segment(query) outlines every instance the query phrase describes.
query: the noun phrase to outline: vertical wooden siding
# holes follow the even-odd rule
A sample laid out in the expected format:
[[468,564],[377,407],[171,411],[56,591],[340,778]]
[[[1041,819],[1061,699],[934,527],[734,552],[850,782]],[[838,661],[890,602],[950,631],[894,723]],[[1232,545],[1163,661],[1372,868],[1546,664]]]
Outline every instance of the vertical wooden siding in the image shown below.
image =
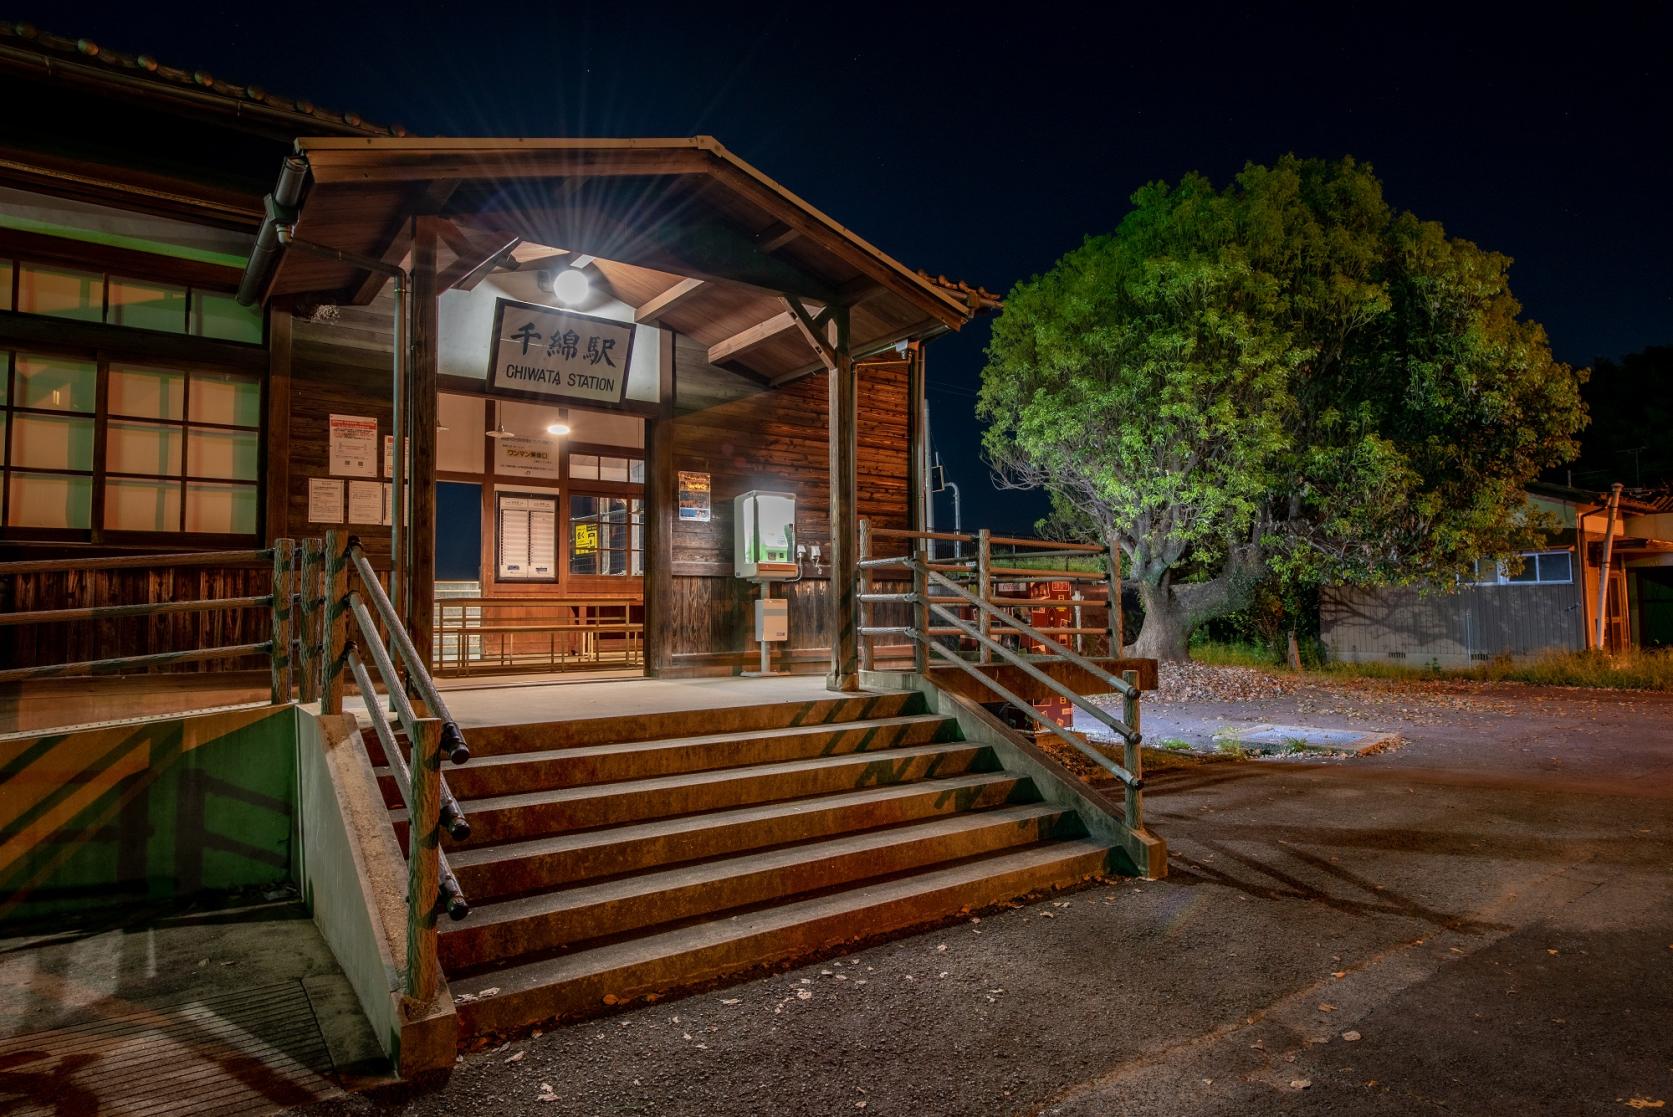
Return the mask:
[[[797,495],[797,540],[827,552],[830,538],[826,383],[823,374],[804,377],[778,389],[726,399],[673,420],[674,469],[708,473],[711,478],[713,511],[710,523],[676,522],[673,533],[673,651],[676,670],[729,671],[752,659],[756,651],[751,632],[756,587],[734,575],[732,505],[736,495],[754,489],[788,491]],[[907,372],[904,360],[862,362],[860,369],[859,510],[880,526],[907,527],[910,517]],[[821,670],[829,657],[829,579],[824,564],[806,565],[802,581],[776,587],[775,594],[789,600],[790,640],[777,652],[783,667]],[[684,396],[686,370],[679,372]]]

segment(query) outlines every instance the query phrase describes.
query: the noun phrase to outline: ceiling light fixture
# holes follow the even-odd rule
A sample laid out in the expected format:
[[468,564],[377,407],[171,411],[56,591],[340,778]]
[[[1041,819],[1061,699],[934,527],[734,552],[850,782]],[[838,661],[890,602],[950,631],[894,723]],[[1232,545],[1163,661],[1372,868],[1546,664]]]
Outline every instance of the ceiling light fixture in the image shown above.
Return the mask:
[[586,299],[590,290],[590,284],[587,275],[580,269],[571,267],[558,272],[553,279],[553,293],[557,301],[565,305],[575,305]]
[[568,421],[568,408],[560,408],[558,420],[548,425],[546,429],[548,434],[559,437],[569,435],[572,429]]

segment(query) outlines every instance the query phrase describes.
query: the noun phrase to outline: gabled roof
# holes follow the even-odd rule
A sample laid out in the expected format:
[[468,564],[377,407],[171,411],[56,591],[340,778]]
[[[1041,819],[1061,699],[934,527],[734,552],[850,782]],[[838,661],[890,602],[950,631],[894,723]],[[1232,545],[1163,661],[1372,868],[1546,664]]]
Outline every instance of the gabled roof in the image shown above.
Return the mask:
[[[414,214],[446,218],[466,240],[532,242],[659,274],[666,289],[695,280],[704,286],[657,318],[711,346],[717,365],[723,358],[767,380],[806,371],[811,351],[790,322],[779,296],[792,294],[812,304],[850,306],[852,347],[857,354],[965,324],[980,306],[975,289],[954,287],[913,271],[708,137],[603,139],[306,138],[295,146],[308,165],[309,181],[296,218],[296,236],[360,256],[398,262]],[[268,287],[268,297],[366,301],[379,287],[351,263],[292,250],[281,259]]]

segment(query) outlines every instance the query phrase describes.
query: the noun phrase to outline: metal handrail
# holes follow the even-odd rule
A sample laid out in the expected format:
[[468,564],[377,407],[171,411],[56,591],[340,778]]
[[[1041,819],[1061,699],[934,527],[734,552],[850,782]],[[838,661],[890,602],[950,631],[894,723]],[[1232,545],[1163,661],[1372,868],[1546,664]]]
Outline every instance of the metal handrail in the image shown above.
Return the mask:
[[[410,787],[411,773],[387,721],[375,715],[372,719],[373,730],[394,773],[401,797],[409,813],[409,834],[413,810]],[[469,914],[469,905],[443,851],[438,849],[439,880],[442,905],[453,920],[461,920]],[[350,648],[347,657],[347,664],[368,706],[376,706],[376,696],[373,683],[357,651]],[[381,652],[381,646],[374,641],[368,646]]]
[[951,590],[972,606],[1015,628],[1045,646],[1050,653],[1060,656],[1107,684],[1124,697],[1137,697],[1137,688],[1107,671],[1043,633],[1037,628],[1007,611],[994,606],[931,570],[927,574],[929,581]]
[[132,668],[165,666],[177,663],[272,654],[274,643],[270,640],[257,643],[201,649],[195,649],[30,667],[0,670],[0,683],[6,683],[48,678],[64,675],[105,675]]
[[293,661],[290,654],[294,614],[288,589],[294,553],[293,540],[277,539],[272,547],[261,549],[126,555],[0,562],[0,577],[52,573],[171,568],[251,562],[271,563],[273,572],[273,592],[261,595],[40,609],[0,613],[0,629],[46,624],[119,620],[196,613],[266,608],[271,614],[272,633],[266,641],[94,659],[0,670],[0,684],[76,675],[103,676],[127,670],[165,667],[186,663],[264,655],[270,660],[273,703],[284,703],[291,699]]
[[398,617],[367,559],[357,536],[349,536],[347,552],[388,634],[407,671],[407,677],[418,692],[418,696],[442,723],[443,748],[456,765],[468,761],[470,754],[461,730],[442,698],[425,663]]
[[[378,670],[398,719],[410,740],[418,740],[418,716],[399,683],[399,676],[380,640],[377,629],[359,593],[352,590],[348,596],[348,602],[362,637],[360,644],[366,648]],[[442,775],[440,782],[440,823],[455,840],[466,840],[470,833],[469,823]],[[374,726],[381,724],[387,729],[387,720],[379,715],[377,693],[361,687]],[[386,758],[395,766],[396,757],[386,749]],[[404,772],[406,767],[403,761],[400,766]]]
[[[470,906],[440,846],[444,832],[459,840],[469,835],[468,820],[440,773],[444,754],[461,763],[470,756],[462,735],[435,686],[426,666],[355,537],[329,530],[323,543],[323,622],[308,631],[316,643],[321,713],[341,714],[345,679],[352,680],[366,702],[373,728],[407,811],[407,944],[403,991],[411,1000],[428,1005],[440,986],[436,918],[443,909],[456,920],[468,916]],[[404,757],[364,659],[369,658],[410,747],[410,760]],[[311,601],[314,573],[304,576],[303,602]],[[312,572],[312,548],[304,548],[304,565]],[[420,715],[414,701],[423,701],[425,717]],[[351,570],[359,585],[351,589]]]
[[157,554],[145,554],[93,557],[81,559],[69,558],[0,562],[0,575],[81,571],[214,565],[242,562],[271,562],[274,556],[274,549],[257,549]]
[[120,619],[233,609],[270,607],[273,603],[273,594],[221,599],[205,599],[119,605],[76,607],[0,614],[0,627],[17,626],[38,623]]
[[[1142,828],[1142,740],[1136,672],[1119,677],[1053,638],[1056,630],[1039,628],[992,601],[986,581],[1001,574],[990,567],[990,536],[985,530],[978,535],[981,593],[974,593],[926,561],[919,543],[910,555],[888,560],[862,554],[858,600],[865,604],[912,605],[916,620],[910,625],[860,625],[862,637],[904,635],[916,648],[915,669],[923,673],[931,662],[942,661],[969,674],[994,695],[1018,708],[1042,727],[1111,774],[1124,786],[1126,824],[1133,829]],[[1124,763],[1120,763],[1087,741],[1084,736],[1057,724],[982,668],[995,656],[1018,669],[1111,730],[1122,741]],[[1123,712],[1119,718],[1036,665],[1059,658],[1090,675],[1123,698]],[[885,567],[912,571],[912,592],[866,592],[869,571]],[[934,638],[945,633],[974,641],[981,653],[981,664],[974,663]],[[995,638],[995,632],[1027,636],[1048,654],[1038,657],[1027,656]],[[921,541],[920,533],[895,533],[899,536]],[[1078,625],[1071,631],[1077,635],[1093,630]],[[931,626],[931,617],[952,627]],[[866,541],[878,532],[864,532]]]

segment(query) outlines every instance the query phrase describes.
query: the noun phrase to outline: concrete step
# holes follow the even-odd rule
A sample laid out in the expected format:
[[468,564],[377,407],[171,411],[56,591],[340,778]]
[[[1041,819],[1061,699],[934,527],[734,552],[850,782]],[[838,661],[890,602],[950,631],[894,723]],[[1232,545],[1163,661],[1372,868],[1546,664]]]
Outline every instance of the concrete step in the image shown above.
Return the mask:
[[831,949],[854,940],[880,935],[938,920],[962,909],[985,907],[1043,889],[1066,886],[1105,871],[1111,849],[1089,838],[1049,842],[909,874],[581,950],[449,979],[458,1006],[462,1038],[520,1030],[549,1020],[601,1012],[605,995],[623,1001],[651,993],[663,994],[763,965]]
[[442,966],[450,974],[579,943],[742,908],[1044,841],[1060,835],[1064,812],[1046,804],[1028,804],[954,815],[882,830],[840,836],[751,854],[688,864],[474,907],[469,920],[445,925],[439,942]]
[[[515,794],[460,802],[471,825],[471,836],[464,844],[445,839],[448,848],[488,845],[598,827],[611,826],[879,786],[998,769],[993,751],[984,744],[957,741],[891,749],[881,754],[856,753],[580,787]],[[391,811],[398,837],[405,843],[406,811]]]
[[466,894],[475,905],[595,878],[630,873],[680,862],[727,855],[854,831],[867,830],[965,811],[1038,800],[1038,795],[1030,779],[997,771],[869,788],[860,791],[779,802],[505,844],[450,851],[448,859]]
[[[445,776],[453,794],[464,800],[733,767],[765,764],[817,756],[873,751],[947,740],[957,737],[957,721],[930,713],[838,723],[614,743],[475,757],[464,766],[446,766]],[[388,806],[400,806],[400,794],[389,768],[378,768],[378,775]]]
[[464,731],[474,758],[569,747],[612,744],[704,734],[744,732],[892,717],[925,712],[924,699],[915,691],[873,693],[793,702],[782,702],[654,713],[470,728]]

